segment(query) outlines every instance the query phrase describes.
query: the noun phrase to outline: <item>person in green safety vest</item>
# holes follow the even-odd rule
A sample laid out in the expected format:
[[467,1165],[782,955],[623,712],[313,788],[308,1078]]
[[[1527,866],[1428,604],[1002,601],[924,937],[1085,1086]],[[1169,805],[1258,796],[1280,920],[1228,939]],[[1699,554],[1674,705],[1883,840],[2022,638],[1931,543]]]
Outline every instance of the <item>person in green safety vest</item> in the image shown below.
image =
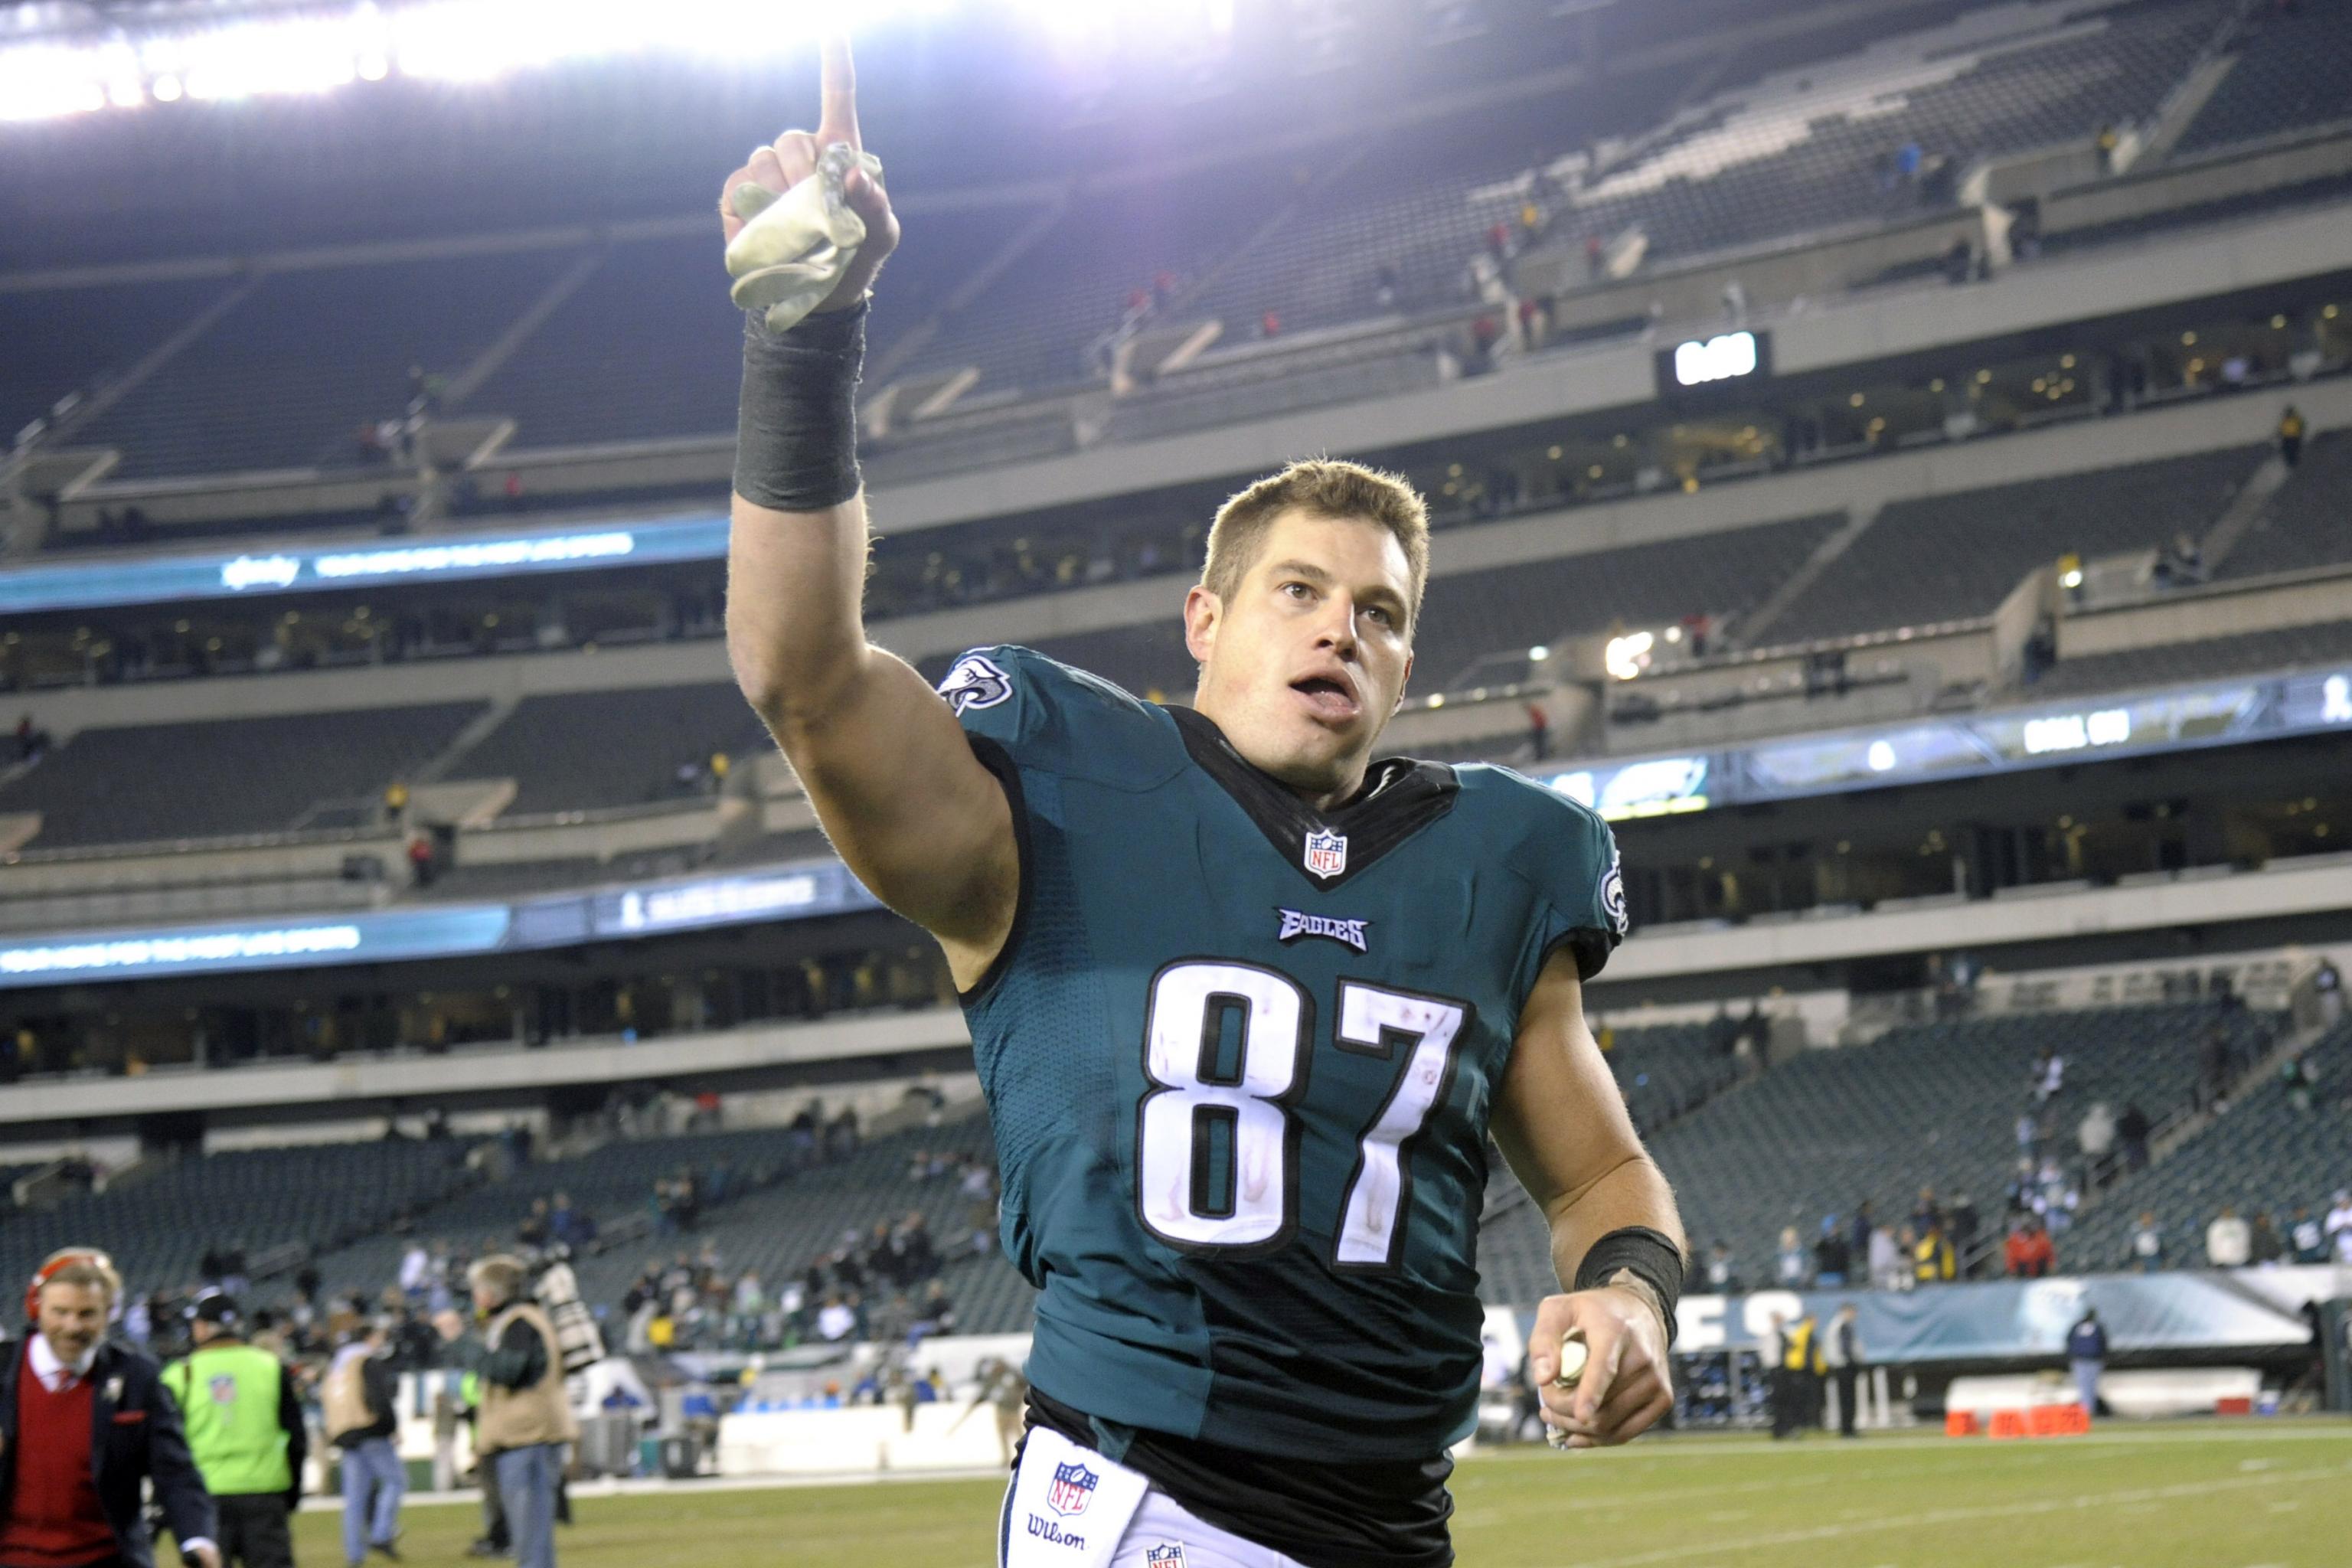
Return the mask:
[[247,1568],[293,1568],[289,1518],[299,1500],[308,1435],[293,1381],[276,1354],[245,1342],[237,1301],[215,1289],[201,1293],[187,1310],[193,1352],[164,1370],[161,1379],[181,1409],[191,1451],[217,1511],[220,1552],[224,1564],[241,1563]]

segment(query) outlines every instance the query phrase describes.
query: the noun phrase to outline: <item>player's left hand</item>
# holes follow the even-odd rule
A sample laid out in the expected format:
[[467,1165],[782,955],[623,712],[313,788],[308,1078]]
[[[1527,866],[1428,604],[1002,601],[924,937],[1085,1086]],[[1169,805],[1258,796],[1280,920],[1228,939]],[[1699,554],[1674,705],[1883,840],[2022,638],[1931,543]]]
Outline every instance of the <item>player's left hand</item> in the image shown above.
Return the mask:
[[217,1546],[208,1542],[195,1543],[187,1554],[191,1561],[200,1568],[222,1568],[222,1558]]
[[[1671,1374],[1664,1326],[1657,1309],[1638,1290],[1617,1286],[1549,1297],[1538,1307],[1531,1336],[1530,1364],[1547,1427],[1566,1436],[1566,1447],[1572,1449],[1622,1444],[1646,1431],[1673,1407]],[[1590,1352],[1585,1371],[1574,1389],[1555,1387],[1563,1340],[1570,1330],[1580,1330]]]

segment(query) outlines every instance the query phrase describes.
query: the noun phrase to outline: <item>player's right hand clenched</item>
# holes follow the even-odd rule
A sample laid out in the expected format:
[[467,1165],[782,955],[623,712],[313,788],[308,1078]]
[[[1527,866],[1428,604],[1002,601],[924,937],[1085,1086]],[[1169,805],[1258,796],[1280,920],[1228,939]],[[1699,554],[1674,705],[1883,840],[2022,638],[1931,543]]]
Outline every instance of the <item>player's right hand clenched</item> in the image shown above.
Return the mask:
[[[753,182],[781,195],[814,175],[823,149],[840,142],[863,152],[856,113],[855,68],[847,38],[835,34],[823,44],[822,110],[816,131],[788,130],[772,144],[755,149],[745,165],[728,175],[718,200],[724,237],[731,242],[745,225],[735,210],[733,193],[738,185]],[[848,309],[863,299],[883,262],[900,240],[901,227],[882,185],[854,167],[842,185],[849,206],[866,225],[866,236],[837,287],[815,308],[820,310]]]

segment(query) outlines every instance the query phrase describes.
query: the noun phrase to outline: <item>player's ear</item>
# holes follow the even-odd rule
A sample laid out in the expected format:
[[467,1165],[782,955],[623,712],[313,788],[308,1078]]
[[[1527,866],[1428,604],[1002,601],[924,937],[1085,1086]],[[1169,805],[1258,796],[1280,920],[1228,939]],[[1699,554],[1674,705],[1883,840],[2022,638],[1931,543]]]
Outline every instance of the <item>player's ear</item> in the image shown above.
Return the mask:
[[1413,655],[1409,651],[1398,692],[1391,712],[1391,717],[1401,711],[1408,695],[1413,666]]
[[1206,664],[1212,653],[1223,606],[1220,598],[1203,584],[1196,584],[1189,589],[1184,606],[1185,637],[1188,651],[1196,663]]

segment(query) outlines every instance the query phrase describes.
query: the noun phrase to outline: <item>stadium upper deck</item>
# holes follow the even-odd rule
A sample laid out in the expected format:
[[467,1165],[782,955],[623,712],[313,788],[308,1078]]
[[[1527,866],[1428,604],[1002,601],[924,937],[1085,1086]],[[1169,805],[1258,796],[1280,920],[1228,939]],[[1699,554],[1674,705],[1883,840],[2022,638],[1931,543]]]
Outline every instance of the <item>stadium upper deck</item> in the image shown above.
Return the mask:
[[[1629,299],[1615,322],[1580,314],[1632,281],[1696,260],[1851,231],[1972,217],[1994,196],[2032,230],[2061,228],[2044,198],[2130,165],[2143,181],[2190,132],[2201,154],[2342,120],[2352,104],[2312,84],[2251,117],[2229,85],[2294,46],[2325,51],[2333,15],[2273,18],[2242,33],[2223,0],[2038,0],[2031,5],[1898,7],[1870,24],[1781,13],[1695,79],[1684,52],[1656,42],[1580,61],[1567,76],[1520,69],[1434,97],[1416,122],[1380,134],[1299,139],[1274,153],[1213,140],[1198,154],[1104,170],[1074,157],[1050,179],[908,189],[908,240],[878,301],[870,389],[905,381],[926,415],[895,421],[902,474],[955,472],[1084,440],[1087,428],[1143,435],[1219,415],[1184,411],[1184,397],[1222,393],[1223,418],[1247,417],[1237,386],[1271,376],[1292,406],[1411,386],[1438,363],[1485,359],[1475,321],[1496,316],[1508,348],[1523,347],[1514,303],[1537,304],[1566,337],[1642,325],[1643,301]],[[172,262],[130,277],[103,268],[0,277],[0,321],[40,346],[0,367],[0,416],[13,428],[76,394],[49,443],[115,452],[99,485],[285,470],[403,479],[413,465],[362,447],[362,430],[401,418],[428,379],[437,417],[468,428],[459,458],[727,434],[733,315],[714,290],[704,220],[649,218],[436,240]],[[1117,396],[1115,415],[1007,424],[1005,407],[1074,390]],[[1599,260],[1576,287],[1525,284],[1530,257],[1586,255]],[[1881,258],[1882,272],[1938,265],[1950,234]],[[2032,249],[1962,226],[1985,262]],[[2327,168],[2262,178],[2292,197]],[[1744,284],[1758,309],[1774,302],[1760,270]]]

